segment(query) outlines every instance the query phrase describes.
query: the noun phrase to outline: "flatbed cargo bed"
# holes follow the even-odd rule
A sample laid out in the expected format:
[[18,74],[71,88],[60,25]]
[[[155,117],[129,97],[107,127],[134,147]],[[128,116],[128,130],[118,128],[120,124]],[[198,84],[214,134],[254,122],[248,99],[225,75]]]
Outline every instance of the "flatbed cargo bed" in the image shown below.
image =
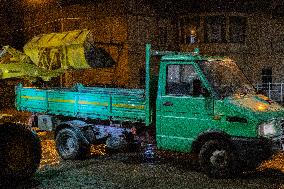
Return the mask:
[[21,84],[16,87],[16,106],[18,110],[34,112],[35,113],[40,113],[58,115],[80,118],[108,120],[135,121],[145,122],[146,113],[145,106],[145,89],[133,89],[111,88],[89,87],[85,87],[79,84],[72,88],[49,88],[45,89],[24,87]]

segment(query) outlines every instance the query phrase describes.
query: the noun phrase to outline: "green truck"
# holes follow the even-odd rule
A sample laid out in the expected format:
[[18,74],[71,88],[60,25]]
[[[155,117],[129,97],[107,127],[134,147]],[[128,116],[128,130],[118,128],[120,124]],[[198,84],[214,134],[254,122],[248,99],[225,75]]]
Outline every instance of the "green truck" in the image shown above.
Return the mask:
[[[124,149],[130,147],[135,148],[139,139],[144,138],[149,139],[153,138],[158,149],[197,154],[201,169],[208,175],[214,177],[224,177],[249,167],[255,167],[263,160],[268,158],[274,153],[284,149],[284,108],[266,97],[257,93],[232,59],[221,57],[202,56],[196,51],[191,53],[165,52],[151,50],[151,44],[146,44],[146,66],[145,89],[133,89],[88,87],[78,84],[71,88],[31,88],[18,85],[16,89],[16,105],[18,110],[33,112],[33,123],[42,130],[55,131],[56,146],[60,156],[64,159],[74,159],[82,157],[88,152],[90,144],[103,143],[110,149]],[[155,65],[150,61],[152,56],[160,56],[159,64]],[[146,133],[147,137],[142,137]]]

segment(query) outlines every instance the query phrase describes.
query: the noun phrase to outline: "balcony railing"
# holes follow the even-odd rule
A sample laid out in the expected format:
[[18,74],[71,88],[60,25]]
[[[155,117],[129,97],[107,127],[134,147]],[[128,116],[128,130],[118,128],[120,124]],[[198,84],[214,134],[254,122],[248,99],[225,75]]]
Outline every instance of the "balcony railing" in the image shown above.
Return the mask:
[[283,100],[284,90],[284,83],[268,83],[264,84],[256,84],[256,87],[257,91],[261,92],[267,96],[271,99],[278,102],[282,104],[284,104],[284,98]]

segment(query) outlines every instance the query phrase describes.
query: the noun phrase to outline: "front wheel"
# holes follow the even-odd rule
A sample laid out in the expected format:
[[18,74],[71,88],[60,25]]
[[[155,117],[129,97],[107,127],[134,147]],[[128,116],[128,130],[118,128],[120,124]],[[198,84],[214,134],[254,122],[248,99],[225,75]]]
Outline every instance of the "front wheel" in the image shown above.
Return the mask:
[[59,154],[61,158],[65,160],[72,159],[80,159],[86,156],[87,153],[89,149],[89,147],[84,145],[81,138],[78,135],[73,129],[69,128],[64,128],[57,133],[55,141],[56,141],[56,147]]
[[203,145],[199,153],[199,161],[201,168],[202,171],[206,173],[209,177],[218,178],[224,178],[230,176],[233,172],[237,172],[238,170],[236,166],[236,157],[232,150],[227,142],[215,140],[210,140]]

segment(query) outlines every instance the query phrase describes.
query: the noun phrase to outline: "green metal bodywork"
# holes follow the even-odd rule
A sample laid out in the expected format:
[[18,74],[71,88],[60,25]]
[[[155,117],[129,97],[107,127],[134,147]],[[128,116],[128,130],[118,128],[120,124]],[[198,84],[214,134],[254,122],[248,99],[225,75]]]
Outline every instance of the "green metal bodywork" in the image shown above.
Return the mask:
[[32,112],[37,112],[56,115],[60,115],[72,117],[83,118],[107,120],[139,121],[145,120],[145,101],[144,90],[136,89],[131,90],[127,89],[85,87],[81,85],[77,85],[72,89],[64,89],[60,88],[56,89],[49,89],[25,88],[20,85],[16,89],[16,102],[18,110],[24,110]]
[[[212,58],[193,54],[183,54],[169,53],[161,58],[158,78],[158,82],[155,87],[154,76],[150,74],[150,56],[153,55],[149,45],[146,46],[146,85],[145,89],[129,89],[109,88],[85,87],[78,85],[72,89],[49,89],[23,88],[21,85],[17,87],[17,99],[16,101],[18,110],[25,110],[50,114],[95,119],[106,119],[126,121],[139,121],[145,123],[146,126],[156,125],[156,139],[158,148],[184,152],[188,152],[192,150],[192,143],[204,134],[213,132],[222,133],[227,136],[234,137],[259,138],[258,130],[258,126],[263,123],[273,119],[282,119],[284,115],[284,108],[276,103],[268,101],[266,97],[257,94],[237,95],[219,98],[216,92],[211,85],[206,75],[200,68],[199,62],[202,60],[208,60]],[[167,65],[192,65],[201,81],[208,94],[203,96],[176,96],[166,94]]]
[[[199,66],[200,60],[208,60],[212,58],[190,55],[170,55],[162,58],[160,65],[159,84],[157,100],[156,137],[158,148],[168,150],[187,152],[191,151],[193,142],[197,141],[199,137],[208,133],[221,133],[229,137],[252,138],[259,138],[258,131],[258,126],[262,123],[275,119],[283,119],[284,115],[284,108],[278,104],[274,102],[267,101],[267,97],[258,94],[242,95],[236,95],[223,98],[219,98],[202,71]],[[172,96],[166,94],[166,83],[167,65],[193,65],[201,80],[205,88],[209,91],[208,96]],[[171,106],[165,106],[167,102],[171,102]]]

